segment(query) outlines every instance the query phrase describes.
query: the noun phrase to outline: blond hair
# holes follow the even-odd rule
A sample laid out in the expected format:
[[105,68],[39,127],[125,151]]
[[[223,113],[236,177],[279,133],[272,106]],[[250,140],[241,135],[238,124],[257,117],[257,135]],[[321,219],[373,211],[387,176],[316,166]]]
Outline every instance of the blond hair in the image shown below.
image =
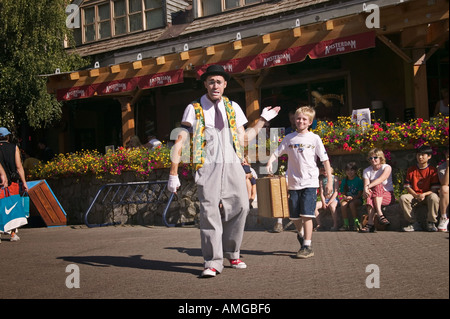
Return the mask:
[[383,150],[382,150],[378,148],[374,148],[368,152],[368,156],[376,156],[380,158],[380,163],[385,165],[386,161]]
[[315,110],[313,107],[309,106],[301,106],[296,110],[295,115],[296,119],[298,116],[298,115],[303,114],[309,117],[310,121],[313,122],[315,115]]

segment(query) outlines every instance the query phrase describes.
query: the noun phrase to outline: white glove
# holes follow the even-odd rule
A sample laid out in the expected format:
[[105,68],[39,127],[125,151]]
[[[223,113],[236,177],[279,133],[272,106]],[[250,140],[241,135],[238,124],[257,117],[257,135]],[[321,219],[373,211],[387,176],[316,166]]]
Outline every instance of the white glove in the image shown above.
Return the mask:
[[267,121],[269,121],[276,117],[277,116],[280,109],[280,107],[267,107],[263,109],[261,116],[263,118]]
[[168,183],[167,188],[170,192],[174,193],[176,192],[178,187],[181,186],[178,175],[169,175]]
[[273,175],[273,173],[272,164],[268,165],[266,167],[267,174],[272,175]]

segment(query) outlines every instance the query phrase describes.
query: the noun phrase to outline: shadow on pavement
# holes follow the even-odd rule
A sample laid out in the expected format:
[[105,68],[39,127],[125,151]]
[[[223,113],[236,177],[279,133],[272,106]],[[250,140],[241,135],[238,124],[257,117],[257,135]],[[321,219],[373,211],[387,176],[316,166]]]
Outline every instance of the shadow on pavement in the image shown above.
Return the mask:
[[119,267],[124,267],[140,269],[157,270],[181,273],[190,273],[196,275],[202,267],[201,263],[171,262],[156,260],[152,260],[142,259],[142,255],[134,255],[129,257],[123,256],[73,256],[57,257],[62,260],[78,264],[82,264],[97,267],[108,267],[112,266]]

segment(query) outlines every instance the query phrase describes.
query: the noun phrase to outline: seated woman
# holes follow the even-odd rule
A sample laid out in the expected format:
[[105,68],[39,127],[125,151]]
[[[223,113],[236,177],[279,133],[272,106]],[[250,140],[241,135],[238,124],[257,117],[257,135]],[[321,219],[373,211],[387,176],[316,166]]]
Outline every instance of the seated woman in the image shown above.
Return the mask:
[[383,225],[389,225],[390,223],[383,214],[382,210],[382,206],[390,205],[394,203],[395,199],[393,191],[394,191],[392,180],[392,167],[387,164],[382,150],[375,148],[368,152],[368,160],[372,165],[363,170],[363,182],[364,186],[363,195],[366,200],[368,219],[367,225],[359,231],[365,233],[375,231],[374,221],[375,213],[378,215],[379,223]]

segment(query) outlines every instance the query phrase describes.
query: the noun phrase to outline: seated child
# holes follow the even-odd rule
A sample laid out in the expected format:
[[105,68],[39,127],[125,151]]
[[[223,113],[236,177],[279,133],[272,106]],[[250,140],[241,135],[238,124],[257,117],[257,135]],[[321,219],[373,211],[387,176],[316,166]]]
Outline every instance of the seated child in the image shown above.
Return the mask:
[[[317,226],[315,230],[323,230],[320,221],[319,210],[321,209],[330,211],[332,216],[333,222],[332,231],[338,230],[338,226],[336,210],[338,203],[338,195],[339,183],[338,178],[334,175],[332,175],[333,190],[332,194],[328,196],[325,195],[326,187],[328,179],[325,175],[325,169],[323,166],[319,168],[319,192],[321,200],[316,202],[315,217],[316,215]],[[335,173],[331,167],[332,174]]]
[[345,171],[346,177],[342,181],[340,187],[340,197],[341,211],[343,219],[344,225],[340,230],[350,230],[349,220],[348,215],[348,210],[349,208],[353,219],[353,230],[359,230],[360,224],[358,217],[358,207],[362,206],[363,181],[357,174],[358,167],[355,162],[349,162],[345,167]]

